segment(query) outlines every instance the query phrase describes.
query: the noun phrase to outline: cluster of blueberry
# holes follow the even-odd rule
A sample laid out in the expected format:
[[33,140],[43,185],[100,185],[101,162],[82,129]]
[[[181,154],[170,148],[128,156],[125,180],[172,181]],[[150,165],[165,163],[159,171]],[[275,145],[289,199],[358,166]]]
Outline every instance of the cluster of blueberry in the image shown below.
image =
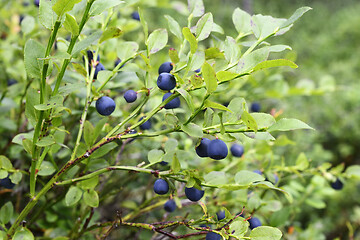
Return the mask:
[[[199,157],[209,157],[215,160],[220,160],[225,158],[228,154],[228,150],[227,146],[223,140],[217,139],[211,140],[207,138],[202,138],[200,144],[195,148],[196,152]],[[244,152],[244,148],[243,146],[238,144],[234,144],[230,149],[231,152],[234,157],[240,157],[242,156]]]

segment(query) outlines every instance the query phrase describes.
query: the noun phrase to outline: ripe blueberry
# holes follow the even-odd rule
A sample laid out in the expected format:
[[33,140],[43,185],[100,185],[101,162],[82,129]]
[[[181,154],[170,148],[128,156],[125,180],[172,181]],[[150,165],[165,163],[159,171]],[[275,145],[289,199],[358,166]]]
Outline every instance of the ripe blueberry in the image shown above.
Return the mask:
[[164,205],[164,207],[165,211],[169,212],[173,212],[176,208],[176,204],[174,200],[173,199],[169,199]]
[[[95,52],[96,51],[87,50],[88,64],[89,62],[90,66],[93,59],[93,55]],[[97,62],[101,61],[100,60],[100,56],[98,53],[97,58]],[[83,60],[85,63],[85,60],[83,56]]]
[[161,160],[160,165],[164,166],[168,165],[168,162],[164,161],[162,161]]
[[38,7],[39,7],[40,1],[41,0],[34,0],[34,5]]
[[[118,58],[114,63],[114,68],[119,64],[123,61],[122,60]],[[123,65],[119,68],[121,68],[125,65]]]
[[7,85],[10,86],[15,84],[18,83],[17,80],[13,79],[8,79],[7,81]]
[[200,73],[201,70],[199,69],[201,68],[194,70],[194,72],[199,73]]
[[105,67],[100,63],[96,66],[95,70],[94,77],[92,78],[97,79],[97,74],[98,76],[99,71],[101,71],[105,70]]
[[262,226],[261,221],[257,218],[255,217],[253,217],[248,220],[248,221],[250,225],[250,227],[249,225],[250,229],[253,229],[257,227]]
[[208,156],[213,159],[216,160],[224,159],[227,155],[228,153],[228,149],[226,143],[219,139],[215,139],[211,141],[208,146]]
[[[179,97],[177,97],[175,98],[169,102],[163,107],[166,109],[171,109],[178,108],[180,105],[180,101]],[[162,101],[165,101],[168,97],[172,95],[172,93],[168,92],[170,93],[165,93],[162,99]]]
[[[143,123],[143,124],[139,126],[141,130],[149,130],[150,129],[152,125],[150,121],[151,120],[147,120],[147,121]],[[142,117],[138,120],[140,121],[144,118]]]
[[136,11],[134,11],[131,15],[131,17],[135,20],[140,21],[140,17],[138,12]]
[[131,103],[135,101],[136,101],[137,97],[137,92],[136,92],[132,90],[127,90],[124,95],[124,97],[126,101],[126,102]]
[[160,74],[165,72],[166,73],[170,73],[173,68],[173,64],[170,62],[163,62],[165,63],[161,64],[158,70],[159,75]]
[[176,82],[175,78],[172,74],[164,72],[159,75],[157,81],[157,86],[162,90],[171,90],[176,87]]
[[262,171],[258,170],[254,170],[253,172],[258,174],[261,175],[262,175]]
[[185,194],[188,199],[194,202],[198,201],[202,198],[204,194],[204,190],[198,190],[197,188],[193,187],[189,188],[185,188]]
[[12,189],[15,185],[16,184],[12,183],[9,177],[7,177],[3,179],[0,179],[0,186],[1,186],[7,189]]
[[261,107],[260,103],[256,102],[253,102],[251,105],[250,110],[253,112],[260,112],[261,108]]
[[338,178],[337,177],[336,181],[331,183],[331,187],[336,190],[341,190],[343,188],[343,184],[341,180]]
[[210,232],[206,234],[206,240],[221,240],[222,236],[221,238],[221,235],[218,234],[213,232]]
[[102,116],[107,116],[111,114],[112,114],[115,109],[116,105],[113,99],[109,97],[105,96],[104,96],[100,98],[96,101],[96,108],[99,114],[104,115]]
[[168,193],[169,189],[169,186],[166,180],[162,179],[157,179],[154,184],[154,187],[153,188],[155,193],[160,194],[158,195],[163,195],[167,193]]
[[230,149],[233,156],[237,157],[241,157],[242,156],[244,152],[244,148],[243,146],[238,144],[233,144],[235,145],[232,145],[231,149]]
[[211,140],[206,138],[202,138],[202,139],[199,145],[195,148],[196,152],[199,157],[208,157],[208,146],[211,141]]
[[225,219],[225,211],[220,211],[216,213],[217,217],[217,218],[219,221],[223,219]]

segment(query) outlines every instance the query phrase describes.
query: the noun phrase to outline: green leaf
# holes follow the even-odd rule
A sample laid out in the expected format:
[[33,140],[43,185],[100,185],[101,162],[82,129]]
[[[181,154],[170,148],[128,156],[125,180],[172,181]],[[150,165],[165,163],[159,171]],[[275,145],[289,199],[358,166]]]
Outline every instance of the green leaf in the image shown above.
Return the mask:
[[99,158],[103,156],[118,146],[115,142],[110,142],[112,143],[109,143],[96,150],[92,155],[92,158]]
[[181,128],[182,130],[190,136],[198,138],[201,138],[203,136],[203,132],[201,127],[193,123],[190,123],[186,125],[182,125]]
[[225,41],[224,44],[224,53],[225,57],[229,62],[230,64],[238,61],[240,57],[241,53],[239,45],[236,42],[232,37],[227,36]]
[[115,27],[110,27],[106,29],[103,33],[99,41],[101,43],[107,40],[112,38],[116,38],[122,35],[123,32],[119,28]]
[[224,58],[224,54],[219,48],[215,47],[210,47],[205,50],[205,54],[206,60],[211,59],[220,58]]
[[287,131],[301,129],[309,129],[314,130],[314,129],[305,123],[297,119],[292,119],[282,118],[273,125],[268,128],[268,132],[279,131]]
[[18,171],[16,172],[15,172],[11,175],[9,176],[9,180],[10,179],[12,183],[17,184],[21,181],[22,177],[22,173]]
[[91,190],[93,189],[98,185],[99,181],[99,176],[94,176],[96,177],[93,177],[89,179],[82,181],[78,184],[79,187],[85,190]]
[[26,35],[27,35],[33,31],[35,27],[35,19],[31,16],[26,16],[21,23],[21,30],[25,36]]
[[194,35],[193,35],[188,27],[184,27],[182,30],[182,34],[183,34],[185,39],[189,42],[190,46],[190,50],[193,55],[196,51],[198,47],[198,44],[196,39]]
[[14,240],[33,240],[35,239],[32,233],[29,229],[25,228],[22,228],[14,234],[13,239]]
[[207,13],[201,17],[198,21],[196,25],[196,32],[195,30],[197,40],[200,41],[204,40],[204,39],[208,38],[213,28],[213,17],[211,13]]
[[7,177],[8,176],[8,172],[6,170],[2,169],[0,169],[0,179],[3,179]]
[[43,161],[41,164],[41,165],[39,169],[38,175],[43,176],[48,176],[54,173],[56,170],[53,165],[53,164],[47,161]]
[[164,155],[164,152],[161,150],[153,149],[148,152],[148,159],[150,163],[154,163],[161,162]]
[[239,74],[247,73],[255,67],[255,66],[264,61],[267,60],[267,59],[269,55],[269,47],[265,47],[258,49],[245,56],[240,58],[239,62],[236,68],[236,72]]
[[271,16],[264,16],[260,14],[258,14],[252,16],[252,30],[254,34],[257,39],[261,39],[265,38],[274,33],[281,28],[279,27],[286,22],[286,19],[279,18],[275,18]]
[[34,106],[35,109],[41,111],[42,111],[54,108],[63,106],[64,97],[58,94],[56,95],[51,97],[46,103],[42,104],[38,104]]
[[117,47],[117,56],[123,61],[125,61],[135,56],[137,53],[139,47],[137,43],[135,42],[121,42]]
[[255,120],[257,124],[259,130],[260,129],[267,128],[273,125],[276,121],[272,115],[264,113],[255,112],[250,114]]
[[170,48],[169,51],[169,56],[171,60],[171,62],[175,64],[179,62],[180,61],[177,50],[173,48]]
[[42,0],[40,1],[39,10],[39,20],[42,25],[46,28],[50,30],[52,30],[57,19],[57,17],[56,13],[52,10],[53,2],[50,0]]
[[308,160],[305,154],[304,153],[300,153],[296,161],[296,168],[300,170],[304,170],[308,168],[309,164]]
[[202,0],[188,0],[188,8],[189,12],[194,16],[192,17],[199,17],[203,15],[205,11],[205,9],[204,4]]
[[66,14],[66,16],[64,24],[65,29],[69,31],[72,35],[76,35],[79,34],[79,27],[77,23],[75,18],[71,15],[70,14]]
[[254,132],[257,132],[258,128],[258,126],[256,122],[256,121],[253,116],[246,111],[244,107],[244,110],[241,116],[241,118],[245,124],[249,129],[254,130]]
[[35,144],[38,146],[41,147],[49,146],[56,143],[54,137],[52,135],[48,135],[50,136],[47,136],[43,138]]
[[221,104],[215,102],[209,101],[211,100],[206,100],[204,106],[206,108],[213,108],[221,110],[227,111],[231,113],[234,113],[231,110]]
[[65,201],[66,205],[69,206],[75,205],[81,198],[83,193],[81,189],[75,186],[71,186],[67,193],[66,192]]
[[36,126],[39,115],[39,112],[33,107],[36,105],[40,103],[40,94],[34,89],[30,87],[27,92],[26,97],[25,110],[25,114],[32,126]]
[[172,151],[177,148],[178,144],[178,141],[176,139],[170,138],[165,142],[164,147],[165,152],[169,152]]
[[306,198],[305,203],[314,208],[318,209],[322,209],[326,207],[326,203],[321,199],[316,197],[309,197],[311,198]]
[[308,11],[313,9],[310,7],[302,7],[298,9],[297,9],[291,17],[280,26],[280,28],[285,28],[289,26],[299,19],[302,15],[306,13]]
[[91,7],[89,12],[90,14],[90,16],[95,16],[100,14],[106,10],[116,6],[122,3],[124,3],[124,1],[118,0],[96,0]]
[[88,121],[87,120],[84,124],[84,138],[85,142],[88,147],[91,147],[94,140],[94,128],[92,124]]
[[181,166],[178,158],[176,154],[176,152],[173,156],[172,162],[171,165],[171,169],[174,173],[178,173],[181,169]]
[[217,171],[212,171],[204,176],[205,182],[210,185],[215,185],[213,186],[227,184],[227,180],[225,172]]
[[26,42],[24,50],[24,58],[25,68],[27,73],[30,78],[36,78],[40,79],[42,70],[43,60],[38,60],[38,58],[43,58],[45,54],[45,49],[43,45],[36,41],[32,39],[30,39]]
[[13,214],[13,204],[9,201],[2,206],[0,210],[0,222],[5,225],[6,224],[9,222]]
[[94,43],[101,37],[102,33],[102,31],[101,30],[97,30],[87,37],[76,43],[73,50],[71,54],[74,55],[87,48]]
[[251,30],[251,15],[244,11],[239,8],[236,8],[233,13],[232,18],[232,20],[238,33],[244,35],[250,32]]
[[175,90],[179,92],[186,101],[192,113],[193,112],[194,112],[195,109],[191,96],[186,90],[179,88],[180,89]]
[[245,170],[240,170],[242,171],[237,172],[235,176],[235,182],[240,185],[248,185],[254,182],[260,181],[264,181],[266,179],[261,175],[260,174]]
[[0,169],[10,170],[13,169],[13,166],[11,162],[6,156],[0,155]]
[[65,13],[73,9],[73,7],[78,3],[82,1],[80,0],[58,0],[52,7],[54,11],[58,16],[61,16]]
[[240,238],[242,237],[247,233],[249,224],[248,221],[243,221],[245,220],[241,217],[238,217],[236,220],[231,223],[230,228],[230,232],[237,237]]
[[231,72],[225,71],[220,71],[216,73],[216,78],[221,82],[229,81],[234,79],[238,77],[239,75],[239,74]]
[[166,29],[157,29],[151,33],[148,38],[146,44],[148,48],[150,54],[153,54],[159,51],[165,47],[168,41],[168,34]]
[[214,116],[214,112],[211,108],[207,108],[204,115],[204,122],[203,126],[206,127],[211,126],[213,121]]
[[217,82],[216,75],[214,70],[208,62],[205,62],[202,67],[201,71],[203,75],[207,90],[208,93],[210,94],[216,90],[218,84]]
[[190,81],[193,87],[199,87],[203,85],[204,81],[201,76],[196,75],[193,75],[190,77]]
[[85,191],[84,194],[83,198],[85,203],[86,204],[91,207],[95,207],[94,208],[98,207],[99,203],[99,199],[98,194],[95,190],[87,190],[89,191]]
[[350,166],[346,169],[345,174],[347,177],[356,179],[360,179],[360,166],[358,165],[353,165],[351,166]]
[[268,60],[260,63],[253,68],[253,70],[254,72],[260,70],[268,68],[283,66],[288,66],[292,68],[297,68],[298,66],[293,62],[289,60],[285,59],[277,59],[273,60]]
[[265,226],[260,226],[258,227],[253,229],[250,234],[250,238],[253,240],[280,240],[282,236],[282,232],[278,229],[273,227]]
[[281,52],[285,50],[292,50],[292,48],[290,46],[286,45],[273,45],[269,47],[269,51],[272,52]]
[[138,9],[138,11],[140,19],[141,24],[143,28],[145,41],[146,42],[148,38],[148,25],[145,19],[146,19],[142,10],[139,6]]
[[169,15],[165,15],[166,20],[167,19],[170,31],[172,33],[180,40],[182,40],[183,36],[182,38],[182,33],[179,23],[174,19],[170,16]]

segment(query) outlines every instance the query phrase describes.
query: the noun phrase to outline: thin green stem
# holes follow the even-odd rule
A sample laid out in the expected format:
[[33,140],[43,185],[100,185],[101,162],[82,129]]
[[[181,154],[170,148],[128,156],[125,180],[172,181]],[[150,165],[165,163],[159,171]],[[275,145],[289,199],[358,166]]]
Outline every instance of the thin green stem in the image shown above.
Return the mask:
[[185,125],[186,125],[192,121],[198,114],[203,108],[207,99],[211,96],[209,95],[211,94],[207,93],[204,98],[201,105],[189,118],[184,124]]

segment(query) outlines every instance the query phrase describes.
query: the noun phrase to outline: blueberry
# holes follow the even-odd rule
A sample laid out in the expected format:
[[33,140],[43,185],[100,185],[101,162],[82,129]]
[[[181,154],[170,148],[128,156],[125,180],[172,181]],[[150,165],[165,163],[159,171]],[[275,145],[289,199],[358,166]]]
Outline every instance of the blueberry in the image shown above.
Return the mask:
[[173,68],[173,64],[170,62],[163,62],[165,63],[161,64],[158,70],[158,72],[159,74],[164,73],[170,73]]
[[135,12],[132,12],[131,17],[135,20],[140,21],[140,17],[138,12],[137,11],[133,11]]
[[250,229],[253,229],[257,227],[262,226],[261,221],[257,218],[255,217],[253,217],[248,220],[248,221],[250,225],[250,227],[249,225]]
[[208,156],[213,159],[216,160],[224,159],[227,155],[228,153],[228,149],[226,143],[219,139],[215,139],[211,141],[208,146]]
[[39,7],[40,1],[41,0],[34,0],[34,5],[38,7]]
[[196,152],[199,157],[208,157],[208,146],[211,141],[211,140],[206,138],[202,138],[200,144],[195,148]]
[[166,180],[162,179],[157,179],[154,184],[154,187],[153,188],[155,193],[160,194],[158,195],[163,195],[167,193],[168,193],[169,189],[169,186]]
[[[118,58],[119,59],[115,60],[114,64],[114,68],[119,64],[123,61],[122,60]],[[121,68],[125,65],[123,65],[119,68]]]
[[258,174],[261,175],[262,175],[262,171],[258,170],[254,170],[253,172]]
[[96,66],[95,70],[94,77],[92,78],[97,79],[97,74],[98,76],[99,71],[101,71],[105,70],[105,67],[100,63]]
[[164,161],[162,161],[161,160],[160,165],[164,166],[168,165],[168,162]]
[[209,224],[202,224],[200,225],[199,226],[199,227],[204,228],[211,228],[211,225]]
[[203,196],[204,194],[204,190],[198,190],[198,189],[194,187],[188,188],[186,186],[185,190],[185,194],[187,198],[191,201],[195,202],[200,200]]
[[16,184],[12,183],[9,177],[7,177],[3,179],[0,179],[0,186],[1,186],[7,189],[12,189],[15,185]]
[[21,23],[25,17],[25,16],[21,14],[19,17],[19,23],[21,26]]
[[216,213],[218,221],[223,220],[221,219],[225,219],[225,211],[220,211]]
[[260,103],[256,102],[253,102],[251,105],[250,110],[253,112],[260,112],[261,108],[261,107]]
[[341,190],[343,188],[343,184],[341,180],[338,178],[337,177],[336,181],[331,183],[331,187],[336,190]]
[[176,204],[174,200],[172,199],[168,200],[164,205],[164,207],[165,211],[169,212],[173,212],[176,208]]
[[171,90],[176,87],[176,82],[175,78],[172,74],[164,72],[159,75],[157,81],[157,86],[162,90]]
[[200,73],[201,70],[199,69],[201,68],[197,69],[193,72]]
[[127,90],[124,95],[124,97],[126,101],[126,102],[131,103],[135,101],[136,101],[137,97],[137,92],[136,92],[132,90]]
[[[141,130],[149,130],[150,129],[152,125],[150,121],[151,120],[147,120],[147,121],[143,123],[143,124],[139,126]],[[142,117],[138,120],[140,121],[144,118]]]
[[[138,133],[137,132],[136,130],[132,129],[128,132],[129,135],[134,134]],[[128,138],[128,143],[130,143],[134,141],[136,139],[134,138]]]
[[278,183],[279,179],[277,175],[276,174],[272,175],[274,176],[274,185],[276,185]]
[[[175,98],[169,102],[163,107],[166,109],[171,109],[178,108],[180,105],[180,101],[179,97],[177,97]],[[162,101],[165,101],[168,97],[172,95],[172,93],[168,92],[170,93],[165,93],[162,99]]]
[[109,97],[105,96],[104,96],[100,98],[96,101],[96,108],[99,114],[104,115],[102,116],[107,116],[111,114],[112,114],[115,109],[116,105],[113,99]]
[[7,85],[10,86],[15,84],[19,82],[18,81],[14,79],[8,79],[7,81]]
[[206,234],[206,240],[220,240],[222,239],[221,235],[218,234],[213,232],[210,232]]
[[[95,52],[96,51],[87,50],[88,63],[91,64],[92,60],[93,60],[93,56]],[[101,61],[100,60],[100,56],[98,53],[97,58],[97,62]],[[85,62],[84,56],[83,59]],[[69,40],[70,42],[70,39]]]
[[241,157],[242,156],[244,152],[244,148],[243,146],[238,144],[233,144],[235,145],[232,145],[231,149],[230,149],[233,156],[237,157]]

